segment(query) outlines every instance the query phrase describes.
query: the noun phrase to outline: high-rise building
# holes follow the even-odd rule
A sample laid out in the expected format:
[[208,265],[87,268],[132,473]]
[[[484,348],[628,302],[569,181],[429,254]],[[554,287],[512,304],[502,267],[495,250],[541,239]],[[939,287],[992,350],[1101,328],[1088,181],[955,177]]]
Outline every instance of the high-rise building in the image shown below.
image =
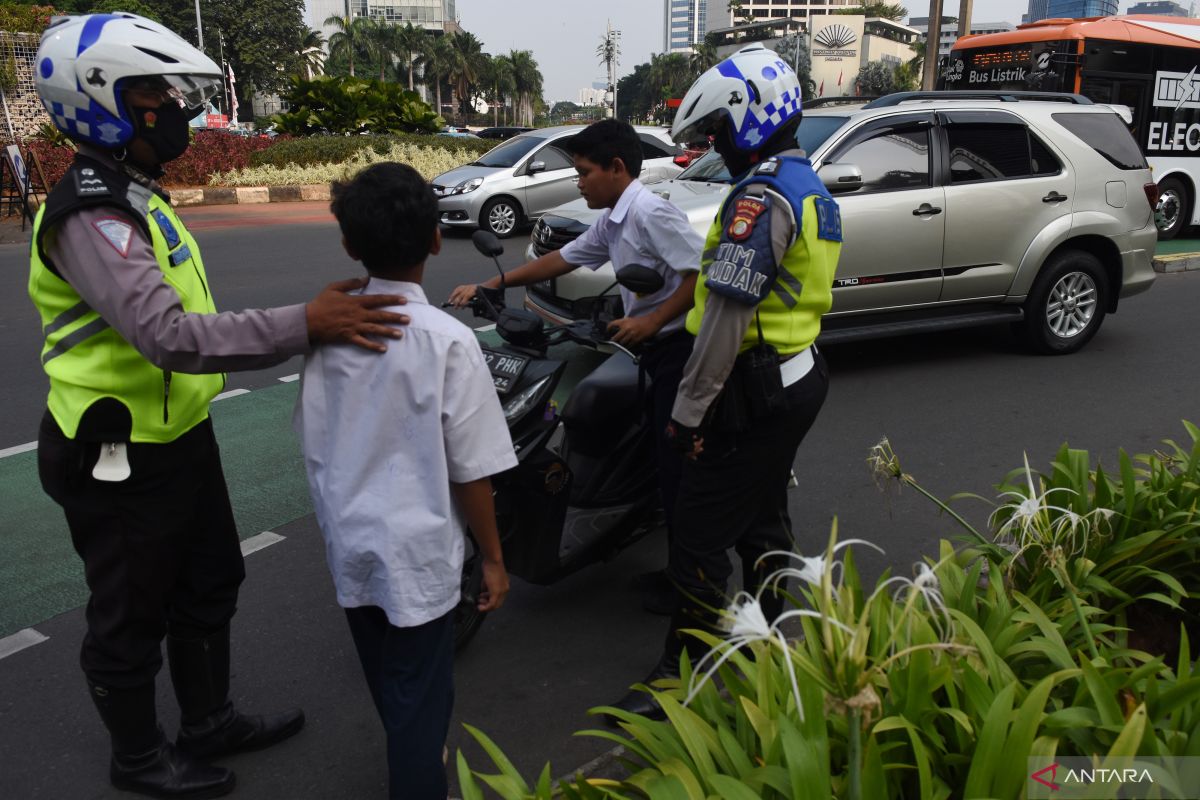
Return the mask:
[[1150,0],[1136,3],[1129,7],[1126,13],[1132,15],[1138,14],[1183,17],[1191,17],[1190,9],[1170,0]]
[[[1084,18],[1110,16],[1118,14],[1118,0],[1031,0],[1027,21],[1032,22],[1050,18]],[[1034,5],[1044,2],[1044,13],[1035,16]]]
[[309,26],[322,31],[326,39],[337,29],[332,26],[325,26],[325,20],[332,16],[369,17],[380,21],[401,25],[409,23],[429,31],[444,32],[456,26],[456,0],[306,0],[306,13]]
[[665,33],[664,50],[669,53],[678,52],[689,52],[694,44],[702,41],[706,32],[706,23],[709,0],[664,0],[665,8]]
[[[958,26],[957,22],[944,23],[940,28],[940,37],[938,51],[939,55],[947,55],[958,38]],[[972,21],[970,34],[996,33],[1015,30],[1015,26],[1009,22],[978,22]],[[927,36],[929,17],[911,17],[908,22],[908,26],[921,32],[923,38]]]
[[1029,0],[1028,6],[1026,14],[1022,15],[1022,23],[1037,22],[1050,16],[1048,10],[1049,0]]

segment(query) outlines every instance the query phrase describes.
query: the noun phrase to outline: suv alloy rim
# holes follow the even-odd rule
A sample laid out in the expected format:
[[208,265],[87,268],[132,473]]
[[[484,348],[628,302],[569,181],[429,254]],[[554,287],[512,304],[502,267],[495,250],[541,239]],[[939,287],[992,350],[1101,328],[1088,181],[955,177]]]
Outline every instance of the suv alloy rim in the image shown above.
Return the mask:
[[1174,190],[1167,190],[1160,198],[1156,212],[1156,220],[1159,230],[1169,230],[1175,226],[1181,212],[1182,200]]
[[514,207],[506,203],[498,203],[489,211],[488,218],[489,224],[495,234],[506,234],[511,232],[515,227],[516,220]]
[[1097,297],[1097,287],[1092,277],[1086,273],[1077,271],[1068,273],[1062,276],[1050,291],[1046,307],[1046,321],[1049,328],[1055,335],[1064,339],[1076,336],[1087,328],[1095,314]]

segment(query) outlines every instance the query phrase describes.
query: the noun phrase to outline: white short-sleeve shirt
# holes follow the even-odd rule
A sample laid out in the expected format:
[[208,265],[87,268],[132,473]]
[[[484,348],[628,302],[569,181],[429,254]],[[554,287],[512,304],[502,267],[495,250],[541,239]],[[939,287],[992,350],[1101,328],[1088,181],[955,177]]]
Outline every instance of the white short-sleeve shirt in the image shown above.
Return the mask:
[[465,483],[501,472],[517,464],[504,416],[476,337],[470,329],[429,303],[419,284],[371,279],[363,294],[404,294],[409,303],[394,309],[411,317],[402,339],[391,341],[382,355],[350,345],[321,345],[307,357],[293,423],[301,441],[310,488],[340,606],[379,606],[396,627],[411,627],[431,621],[450,611],[459,602],[465,527],[451,495],[450,482]]
[[[680,286],[683,273],[699,270],[704,241],[680,209],[634,180],[622,194],[614,208],[606,210],[595,224],[577,238],[563,247],[560,252],[567,264],[595,269],[610,261],[616,269],[635,264],[654,269],[664,277],[664,287],[658,292],[643,298],[621,287],[620,291],[626,315],[630,317],[642,316],[655,310]],[[681,315],[659,330],[659,337],[683,329],[686,315]]]

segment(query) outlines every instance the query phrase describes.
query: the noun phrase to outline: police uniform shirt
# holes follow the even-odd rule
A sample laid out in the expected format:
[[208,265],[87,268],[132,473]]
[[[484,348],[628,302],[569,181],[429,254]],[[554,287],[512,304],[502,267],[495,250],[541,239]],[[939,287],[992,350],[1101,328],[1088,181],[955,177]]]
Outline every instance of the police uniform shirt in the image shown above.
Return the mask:
[[[754,322],[756,306],[736,301],[715,292],[709,294],[705,302],[704,317],[678,391],[671,418],[688,427],[700,427],[708,409],[723,387],[737,357],[747,331]],[[768,189],[764,191],[773,201],[767,216],[758,220],[756,224],[770,226],[770,252],[775,264],[780,264],[797,236],[796,221],[787,200]],[[736,204],[735,200],[729,204],[731,208]]]
[[[677,290],[682,281],[682,273],[698,271],[704,238],[694,230],[686,215],[677,207],[648,189],[638,180],[633,180],[620,197],[614,208],[605,210],[600,219],[583,234],[559,250],[567,264],[595,269],[610,261],[616,270],[628,265],[641,265],[655,270],[664,277],[664,287],[654,294],[642,297],[620,287],[626,317],[639,317],[653,312]],[[661,337],[684,328],[685,318],[681,315],[666,323],[656,336]]]
[[402,308],[411,320],[402,339],[391,343],[383,355],[347,345],[320,346],[307,358],[293,424],[301,441],[310,489],[339,603],[344,607],[377,606],[385,611],[392,625],[410,628],[436,619],[453,609],[460,599],[465,527],[451,493],[451,483],[467,483],[507,470],[517,464],[505,419],[474,331],[429,303],[419,284],[371,279],[363,293],[404,295],[409,302]]
[[[68,282],[81,298],[151,363],[164,370],[189,373],[210,373],[258,369],[274,365],[309,350],[305,304],[275,308],[206,314],[185,314],[176,291],[164,281],[149,238],[127,213],[115,207],[93,207],[68,216],[45,235],[46,252],[62,278]],[[81,145],[80,152],[117,170],[119,165],[104,151]]]

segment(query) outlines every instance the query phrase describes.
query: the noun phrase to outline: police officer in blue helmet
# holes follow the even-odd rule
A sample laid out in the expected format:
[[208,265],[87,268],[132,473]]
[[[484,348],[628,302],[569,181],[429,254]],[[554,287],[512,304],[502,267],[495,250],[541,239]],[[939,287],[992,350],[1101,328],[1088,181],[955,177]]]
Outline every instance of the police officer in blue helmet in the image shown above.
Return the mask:
[[[755,597],[769,623],[782,611],[783,593],[768,579],[793,545],[787,490],[798,449],[824,402],[828,386],[827,366],[815,346],[822,315],[831,307],[831,291],[842,239],[839,209],[795,143],[803,107],[801,87],[792,68],[775,53],[758,43],[741,49],[700,76],[683,98],[672,128],[672,138],[683,143],[709,135],[735,181],[709,230],[687,329],[697,338],[674,404],[668,434],[685,458],[667,572],[680,591],[662,654],[644,683],[678,676],[681,652],[688,646],[694,664],[704,645],[682,632],[688,629],[719,630],[732,573],[731,548],[741,557],[743,588]],[[663,712],[649,693],[633,689],[614,705],[629,712],[660,718]]]
[[[81,663],[92,698],[111,737],[110,778],[115,787],[156,797],[216,797],[234,790],[234,773],[209,762],[231,754],[271,746],[299,732],[305,721],[300,709],[262,716],[242,714],[230,700],[230,627],[245,569],[208,406],[224,386],[224,372],[270,366],[307,351],[316,342],[347,342],[374,350],[386,349],[376,337],[395,337],[406,317],[380,309],[404,302],[396,296],[350,296],[361,280],[331,284],[309,304],[218,314],[199,249],[157,182],[163,164],[183,154],[189,143],[188,122],[221,87],[221,71],[211,59],[157,22],[126,13],[57,18],[44,33],[37,55],[35,85],[54,125],[78,144],[78,155],[39,211],[34,225],[29,292],[43,322],[41,360],[49,381],[48,407],[39,431],[39,471],[44,489],[64,510],[73,545],[83,561],[89,592]],[[158,724],[154,692],[164,641],[181,720],[179,735],[169,739]]]

